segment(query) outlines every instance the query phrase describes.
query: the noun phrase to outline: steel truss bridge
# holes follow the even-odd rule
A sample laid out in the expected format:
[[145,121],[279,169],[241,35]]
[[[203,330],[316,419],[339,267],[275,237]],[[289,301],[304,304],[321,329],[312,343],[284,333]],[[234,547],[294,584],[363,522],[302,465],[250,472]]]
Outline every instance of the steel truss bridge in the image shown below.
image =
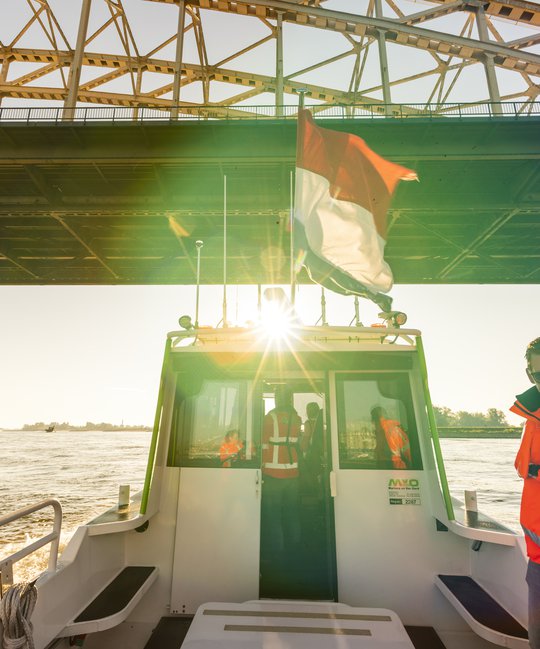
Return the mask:
[[204,239],[202,283],[222,282],[224,182],[227,178],[228,264],[230,283],[288,282],[289,254],[287,226],[291,205],[291,175],[294,168],[295,120],[299,92],[323,125],[359,134],[380,154],[417,170],[422,182],[400,185],[390,210],[387,255],[398,283],[537,283],[540,278],[540,6],[532,2],[364,0],[352,3],[347,0],[249,0],[78,0],[14,0],[0,22],[0,284],[193,283],[195,279],[195,240]]

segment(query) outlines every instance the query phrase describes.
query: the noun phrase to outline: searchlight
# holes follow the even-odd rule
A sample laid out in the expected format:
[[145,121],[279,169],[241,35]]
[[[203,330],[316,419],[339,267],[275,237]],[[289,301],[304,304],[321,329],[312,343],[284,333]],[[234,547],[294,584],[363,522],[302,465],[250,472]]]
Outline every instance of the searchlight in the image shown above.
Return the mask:
[[378,314],[381,319],[386,323],[384,324],[390,325],[395,328],[399,328],[404,325],[407,321],[407,316],[404,312],[396,311],[391,311],[387,312],[383,312]]

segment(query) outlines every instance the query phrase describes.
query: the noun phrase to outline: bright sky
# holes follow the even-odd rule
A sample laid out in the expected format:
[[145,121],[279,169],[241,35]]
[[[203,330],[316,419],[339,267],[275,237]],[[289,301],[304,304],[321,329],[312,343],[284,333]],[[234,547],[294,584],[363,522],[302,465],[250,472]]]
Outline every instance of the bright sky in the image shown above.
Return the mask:
[[[151,424],[156,400],[165,333],[176,328],[179,314],[194,313],[195,291],[193,287],[5,287],[0,287],[0,427],[18,427],[25,423],[63,421],[79,424],[89,421],[134,424]],[[392,292],[395,307],[409,313],[409,326],[423,330],[434,403],[456,410],[485,411],[492,406],[506,411],[515,394],[530,386],[524,372],[523,352],[527,343],[540,334],[540,300],[537,286],[421,286],[397,286]],[[232,16],[203,11],[210,62],[216,62],[268,33],[263,24]],[[133,0],[123,0],[141,53],[145,54],[172,35],[177,23],[177,9],[171,5]],[[284,26],[285,74],[302,68],[344,49],[344,39],[335,34],[288,25]],[[275,45],[271,42],[232,61],[229,66],[273,75],[275,67]],[[73,47],[76,35],[81,1],[48,0]],[[351,57],[302,76],[303,80],[333,86],[337,78],[350,76],[355,57]],[[30,16],[30,9],[22,0],[3,16],[0,40],[9,44]],[[485,83],[482,71],[466,68],[449,99],[473,101],[481,84]],[[221,298],[216,288],[202,287],[200,322],[215,325],[221,319]],[[319,288],[300,287],[298,309],[306,324],[314,324],[319,316]],[[329,324],[348,324],[354,316],[353,300],[327,294]],[[256,309],[256,287],[239,289],[238,321],[246,321]],[[408,48],[408,60],[390,50],[392,72],[404,65],[407,71],[429,55]],[[91,51],[121,51],[112,26],[92,42]],[[37,22],[17,45],[21,47],[45,47],[48,43]],[[89,32],[96,29],[107,15],[106,3],[94,0]],[[331,0],[327,6],[336,9],[361,11],[368,3],[364,0]],[[501,20],[496,25],[507,38],[516,38],[531,31]],[[363,84],[377,84],[378,61],[369,58]],[[193,29],[186,35],[185,60],[197,62]],[[367,324],[376,321],[376,307],[362,300],[362,320]],[[200,84],[193,84],[181,92],[184,100],[200,101]],[[21,63],[10,65],[10,80],[36,66]],[[395,87],[393,101],[416,101],[405,88]],[[145,76],[143,91],[165,82],[156,74]],[[236,288],[229,288],[229,314],[232,321],[236,312]],[[126,91],[129,81],[126,76],[110,84],[109,91]],[[159,58],[174,58],[174,42],[159,52]],[[222,84],[216,92],[229,96],[239,91]],[[83,69],[83,81],[104,71]],[[272,96],[254,97],[251,103],[272,103]],[[441,31],[452,18],[443,17],[436,24]],[[414,12],[429,7],[428,3],[414,3]],[[21,105],[21,100],[5,100],[3,105]],[[507,83],[514,82],[499,69],[498,73]],[[58,71],[47,81],[60,83]]]
[[[178,329],[177,321],[180,314],[195,314],[195,288],[154,286],[106,287],[5,287],[0,287],[2,314],[0,321],[0,428],[18,428],[25,423],[63,421],[80,424],[86,421],[152,425],[166,332]],[[410,319],[406,325],[423,331],[433,403],[456,410],[485,411],[492,406],[507,411],[516,394],[530,387],[525,371],[524,351],[528,342],[540,335],[540,300],[537,286],[396,286],[392,292],[395,308],[406,311]],[[228,287],[228,319],[243,322],[256,314],[256,287]],[[200,324],[217,325],[221,317],[222,288],[202,286]],[[319,288],[301,286],[296,304],[305,324],[315,324],[320,315]],[[327,318],[330,324],[349,324],[354,316],[353,299],[327,293]],[[377,306],[360,299],[361,318],[366,325],[376,321]],[[509,413],[508,420],[517,424],[519,419]]]

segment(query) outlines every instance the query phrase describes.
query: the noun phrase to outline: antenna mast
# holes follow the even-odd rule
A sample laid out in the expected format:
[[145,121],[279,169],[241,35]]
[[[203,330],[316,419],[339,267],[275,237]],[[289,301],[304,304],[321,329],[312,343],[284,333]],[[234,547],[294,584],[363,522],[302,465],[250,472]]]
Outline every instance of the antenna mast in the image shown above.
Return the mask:
[[[290,271],[291,293],[291,304],[294,308],[295,303],[296,285],[294,250],[294,213],[296,201],[293,191],[293,174],[291,171],[290,178],[290,233]],[[300,135],[298,125],[300,112],[304,109],[304,96],[307,91],[305,88],[300,88],[296,91],[299,93],[299,102],[297,122],[296,159],[298,160],[299,149],[300,145]]]
[[224,328],[228,328],[227,315],[227,176],[224,174],[224,186],[223,193],[224,197],[223,218],[224,239],[223,250],[223,315],[222,319]]
[[197,250],[197,262],[196,285],[196,297],[195,320],[195,329],[198,329],[199,325],[198,315],[199,313],[199,299],[200,277],[200,267],[201,249],[203,246],[203,241],[198,239],[195,243]]

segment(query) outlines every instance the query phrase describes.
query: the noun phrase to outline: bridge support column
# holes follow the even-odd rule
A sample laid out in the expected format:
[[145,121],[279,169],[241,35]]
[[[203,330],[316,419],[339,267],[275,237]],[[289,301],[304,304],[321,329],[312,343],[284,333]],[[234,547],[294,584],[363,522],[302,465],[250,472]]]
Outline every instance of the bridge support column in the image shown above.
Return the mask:
[[74,119],[78,93],[83,58],[88,27],[91,4],[92,0],[83,0],[76,46],[68,77],[68,92],[64,103],[63,116],[63,120],[70,120]]
[[[388,69],[388,60],[386,46],[386,38],[384,30],[377,30],[377,37],[379,57],[383,99],[385,106],[385,113],[389,116],[391,113],[391,98]],[[383,18],[382,4],[381,0],[375,0],[375,13],[377,18]]]
[[276,117],[283,117],[283,90],[284,86],[283,75],[283,24],[282,20],[283,16],[282,12],[277,11],[276,34],[276,82],[275,97]]
[[[6,55],[2,62],[2,65],[0,69],[0,83],[4,84],[6,82],[8,74],[10,62],[10,58],[9,55]],[[0,105],[1,107],[3,97],[4,96],[0,95]]]
[[[494,103],[493,110],[494,114],[502,114],[500,93],[494,63],[494,55],[485,52],[483,63],[485,71],[490,101]],[[482,42],[486,43],[490,42],[486,17],[484,7],[481,5],[476,7],[476,19],[479,37]]]
[[181,78],[183,55],[185,20],[185,0],[180,0],[178,6],[179,11],[177,41],[175,62],[173,83],[172,100],[171,118],[178,119],[179,111],[179,107],[181,83]]

